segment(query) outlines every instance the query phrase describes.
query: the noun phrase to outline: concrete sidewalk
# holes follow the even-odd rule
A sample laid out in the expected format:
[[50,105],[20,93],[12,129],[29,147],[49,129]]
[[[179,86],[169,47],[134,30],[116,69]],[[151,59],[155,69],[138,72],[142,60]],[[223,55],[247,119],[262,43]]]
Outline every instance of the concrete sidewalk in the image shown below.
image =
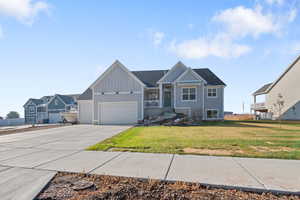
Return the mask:
[[[141,153],[117,152],[84,151],[84,148],[112,136],[130,127],[116,126],[79,126],[57,128],[26,134],[16,134],[9,136],[0,137],[0,186],[2,179],[7,181],[2,183],[11,187],[0,187],[0,195],[1,197],[5,197],[13,191],[17,189],[23,192],[23,188],[15,188],[14,183],[21,184],[20,179],[28,186],[31,181],[30,173],[38,181],[32,183],[31,187],[36,193],[36,188],[41,188],[49,181],[56,171],[77,172],[82,172],[95,174],[157,179],[173,181],[186,181],[218,186],[242,188],[257,191],[273,191],[285,193],[295,193],[300,195],[300,160],[294,160],[263,159],[203,156]],[[22,198],[26,200],[31,198]],[[16,174],[19,176],[12,176]],[[6,177],[13,177],[10,179]]]

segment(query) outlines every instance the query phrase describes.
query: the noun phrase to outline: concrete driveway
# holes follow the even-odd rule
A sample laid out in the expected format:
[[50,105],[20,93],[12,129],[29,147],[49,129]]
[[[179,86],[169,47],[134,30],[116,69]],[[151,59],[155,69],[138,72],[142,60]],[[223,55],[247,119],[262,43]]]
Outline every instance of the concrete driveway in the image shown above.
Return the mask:
[[9,200],[13,199],[24,200],[31,200],[44,186],[55,175],[56,171],[77,172],[132,177],[159,179],[175,181],[181,181],[198,182],[211,185],[242,188],[250,190],[269,191],[283,192],[300,194],[300,160],[257,159],[251,158],[241,158],[185,155],[118,152],[84,151],[84,149],[89,146],[112,136],[131,127],[129,126],[105,126],[78,125],[66,127],[56,128],[3,136],[0,137],[0,192],[1,200]]
[[[104,126],[82,125],[69,126],[21,133],[0,136],[0,192],[1,200],[32,200],[40,191],[53,177],[58,169],[70,169],[74,168],[74,171],[85,172],[81,165],[83,157],[89,158],[93,160],[87,164],[93,168],[101,164],[116,154],[103,153],[99,156],[95,154],[97,152],[86,152],[83,150],[87,147],[121,132],[131,127],[129,126]],[[51,167],[46,166],[54,162],[55,169],[51,170]],[[64,161],[65,157],[71,160]],[[61,161],[57,165],[55,161]],[[95,156],[93,157],[88,153],[91,153]]]

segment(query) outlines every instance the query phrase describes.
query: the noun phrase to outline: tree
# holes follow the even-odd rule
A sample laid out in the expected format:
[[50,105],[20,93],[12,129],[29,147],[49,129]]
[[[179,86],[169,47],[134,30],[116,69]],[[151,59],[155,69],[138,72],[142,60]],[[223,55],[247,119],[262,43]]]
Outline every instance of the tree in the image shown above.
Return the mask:
[[4,118],[0,116],[0,120],[3,120]]
[[274,103],[274,107],[277,109],[279,124],[280,122],[280,129],[281,127],[282,122],[281,117],[282,113],[282,109],[284,106],[284,102],[283,97],[279,92],[278,97],[276,103]]
[[14,111],[10,111],[6,116],[7,119],[13,119],[20,118],[20,116],[18,112]]

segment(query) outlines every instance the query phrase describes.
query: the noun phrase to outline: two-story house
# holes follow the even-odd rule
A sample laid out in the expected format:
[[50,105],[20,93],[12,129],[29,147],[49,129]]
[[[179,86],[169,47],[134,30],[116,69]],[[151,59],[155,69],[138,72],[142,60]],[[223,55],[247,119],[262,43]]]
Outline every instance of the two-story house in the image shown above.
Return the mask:
[[[278,79],[271,83],[267,84],[263,86],[253,93],[254,103],[251,108],[254,111],[255,115],[261,119],[273,119],[296,120],[300,120],[300,86],[299,82],[300,78],[300,56],[298,56],[279,77]],[[264,100],[261,102],[257,102],[257,96],[262,96]]]
[[133,71],[129,71],[120,61],[115,61],[83,94],[79,96],[78,100],[79,120],[80,123],[108,124],[133,124],[146,118],[160,115],[163,111],[173,111],[186,114],[187,116],[204,120],[223,120],[224,114],[224,93],[225,83],[207,68],[197,69],[193,69],[186,66],[181,62],[179,62],[169,70]]
[[57,123],[62,121],[60,113],[63,112],[68,111],[73,108],[77,110],[77,99],[79,95],[75,94],[76,95],[64,95],[56,94],[53,96],[45,96],[39,99],[30,98],[25,104],[23,107],[24,107],[24,111],[25,121],[26,124],[45,123]]

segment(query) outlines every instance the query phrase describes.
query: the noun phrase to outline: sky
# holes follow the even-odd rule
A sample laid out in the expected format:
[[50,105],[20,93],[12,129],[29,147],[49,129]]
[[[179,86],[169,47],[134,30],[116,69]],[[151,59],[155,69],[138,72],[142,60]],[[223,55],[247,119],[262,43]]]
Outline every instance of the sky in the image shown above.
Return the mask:
[[193,68],[209,68],[227,84],[225,91],[225,110],[241,114],[243,103],[246,112],[250,112],[250,105],[253,100],[251,94],[264,84],[274,81],[300,53],[300,21],[299,14],[300,4],[299,0],[214,0],[208,1],[190,0],[186,1],[176,0],[131,0],[127,1],[121,0],[102,1],[98,0],[0,0],[0,116],[5,116],[10,111],[18,111],[23,117],[23,106],[29,98],[39,98],[45,95],[82,93],[99,75],[117,59],[131,70],[169,69],[180,60],[186,65]]

